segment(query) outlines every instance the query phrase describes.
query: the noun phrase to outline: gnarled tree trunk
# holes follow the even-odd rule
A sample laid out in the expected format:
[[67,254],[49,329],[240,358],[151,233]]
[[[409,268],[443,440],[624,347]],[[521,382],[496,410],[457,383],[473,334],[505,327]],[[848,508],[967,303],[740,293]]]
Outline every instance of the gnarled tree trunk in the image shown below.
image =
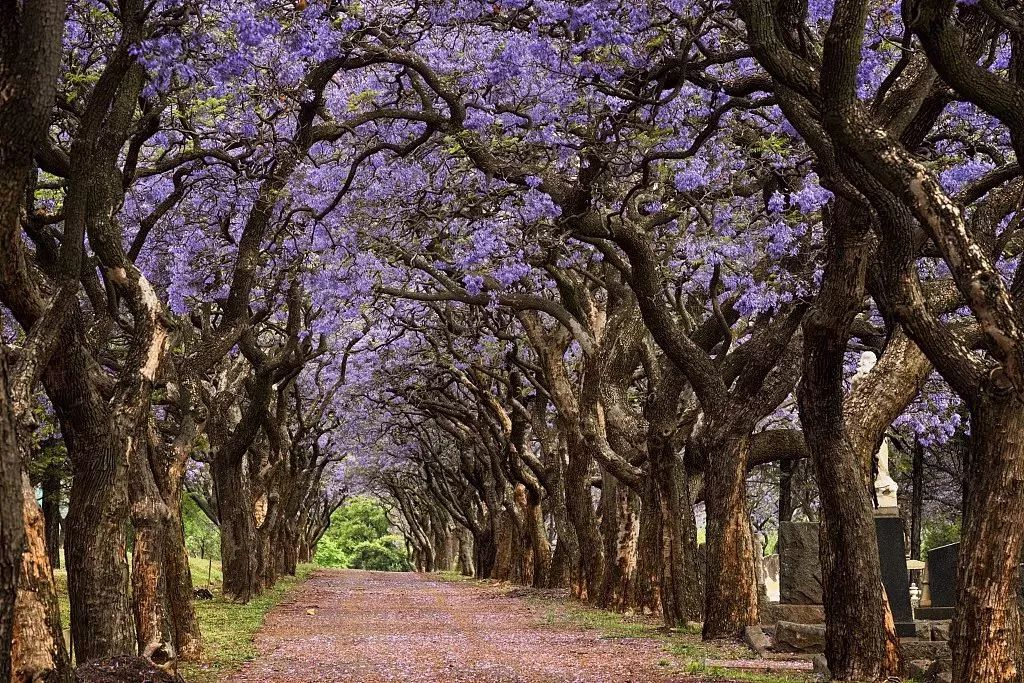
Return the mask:
[[568,465],[564,474],[565,500],[567,515],[573,530],[579,550],[578,563],[572,568],[571,587],[573,594],[582,600],[597,600],[601,594],[605,559],[603,555],[600,535],[598,531],[591,489],[590,473],[592,458],[587,449],[587,445],[581,434],[568,434]]
[[258,545],[257,530],[253,504],[241,465],[215,457],[212,469],[220,523],[223,588],[225,595],[240,602],[247,602],[262,592],[258,575]]
[[1017,397],[985,391],[971,403],[971,446],[966,464],[963,527],[959,561],[957,602],[951,637],[953,656],[953,680],[957,683],[1008,683],[1021,680],[1021,669],[1020,559],[1024,541],[1020,520],[1024,518],[1024,493],[1021,489],[1024,473],[1024,406]]
[[[129,574],[126,553],[128,511],[127,460],[116,437],[111,431],[112,420],[102,399],[91,392],[72,390],[66,394],[58,393],[54,402],[61,420],[62,430],[74,470],[66,520],[65,551],[71,612],[71,634],[76,662],[84,663],[92,660],[136,653],[136,641],[129,592]],[[54,382],[61,386],[69,375],[65,374]],[[87,401],[76,400],[84,395],[90,396]]]
[[708,562],[703,639],[736,638],[746,626],[758,623],[758,594],[755,574],[753,542],[746,502],[746,463],[748,448],[748,436],[727,435],[722,438],[714,438],[701,445],[700,449],[706,454],[705,487],[705,501],[707,512],[707,544]]
[[56,590],[51,567],[48,561],[43,515],[35,501],[34,492],[27,475],[23,475],[22,503],[27,542],[23,553],[15,613],[13,645],[13,682],[46,681],[46,683],[68,683],[71,679],[71,668],[62,628]]
[[25,537],[22,504],[22,461],[17,434],[17,422],[14,414],[8,376],[6,354],[0,348],[0,681],[9,680],[11,673],[11,641],[14,628],[15,602]]
[[825,652],[832,675],[839,680],[874,680],[889,674],[898,674],[901,666],[897,645],[888,632],[872,504],[865,475],[865,468],[848,435],[844,421],[844,358],[851,323],[862,299],[867,252],[864,230],[848,224],[848,216],[837,211],[830,225],[829,246],[833,256],[828,265],[817,304],[804,322],[805,343],[803,373],[798,392],[801,425],[814,462],[821,503],[821,557],[826,624]]

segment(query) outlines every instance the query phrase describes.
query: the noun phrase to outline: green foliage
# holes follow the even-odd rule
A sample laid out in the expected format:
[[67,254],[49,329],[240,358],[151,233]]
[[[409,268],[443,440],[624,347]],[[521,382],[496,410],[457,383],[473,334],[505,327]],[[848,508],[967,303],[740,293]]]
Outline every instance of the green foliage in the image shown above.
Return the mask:
[[182,514],[186,547],[190,556],[195,557],[220,559],[220,539],[219,530],[199,507],[191,496],[187,495],[183,497],[182,508]]
[[959,541],[961,533],[961,526],[959,520],[951,521],[934,521],[925,523],[922,532],[922,556],[926,557],[929,550],[938,547]]
[[356,545],[349,556],[348,567],[353,568],[380,571],[407,571],[411,568],[401,538],[397,536],[390,535],[373,541],[363,541]]
[[318,545],[315,561],[319,566],[368,569],[386,571],[404,571],[409,569],[408,559],[400,538],[389,534],[389,523],[385,509],[377,500],[369,497],[354,497],[332,515],[330,527]]

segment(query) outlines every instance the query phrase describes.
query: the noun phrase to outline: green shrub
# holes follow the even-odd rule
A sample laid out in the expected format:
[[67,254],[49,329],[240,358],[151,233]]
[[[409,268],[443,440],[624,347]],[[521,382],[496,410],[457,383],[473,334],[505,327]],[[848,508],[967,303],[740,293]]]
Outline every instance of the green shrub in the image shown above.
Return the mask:
[[410,567],[406,552],[401,546],[401,539],[395,536],[387,536],[373,541],[363,541],[356,545],[352,552],[347,566],[350,568],[380,571],[408,571]]
[[960,540],[961,525],[959,520],[951,521],[938,520],[934,521],[926,522],[922,531],[922,556],[925,557],[930,549],[956,542]]
[[330,526],[318,545],[314,560],[319,566],[346,568],[355,568],[385,571],[406,571],[410,567],[404,545],[400,537],[389,535],[389,523],[386,511],[378,501],[372,498],[360,496],[350,500],[332,515]]

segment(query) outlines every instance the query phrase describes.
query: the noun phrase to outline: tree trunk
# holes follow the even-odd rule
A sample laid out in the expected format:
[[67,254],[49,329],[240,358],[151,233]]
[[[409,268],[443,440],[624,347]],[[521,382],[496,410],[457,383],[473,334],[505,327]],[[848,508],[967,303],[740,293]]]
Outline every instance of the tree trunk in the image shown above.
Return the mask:
[[193,583],[186,547],[181,512],[179,495],[176,505],[169,508],[168,532],[164,538],[163,554],[165,565],[167,592],[172,630],[177,654],[180,659],[187,661],[198,661],[202,655],[202,639],[198,621],[193,603]]
[[1021,554],[1024,543],[1019,521],[1024,518],[1024,494],[1021,489],[1024,472],[1024,406],[1015,395],[996,395],[985,389],[971,404],[971,446],[966,463],[963,528],[959,558],[957,603],[951,634],[953,657],[953,679],[955,683],[1008,683],[1021,680],[1021,624],[1019,603]]
[[579,550],[578,563],[572,568],[571,589],[574,595],[583,601],[598,600],[601,594],[605,559],[595,517],[590,478],[592,459],[582,435],[569,435],[568,452],[568,464],[564,476],[566,508],[567,514],[574,531]]
[[490,577],[499,581],[508,581],[513,579],[514,554],[519,544],[520,537],[519,528],[516,517],[507,506],[495,512],[495,520],[493,536],[496,549],[494,563]]
[[555,533],[555,546],[552,552],[549,572],[546,587],[569,587],[571,570],[578,564],[579,546],[574,531],[569,521],[565,503],[564,473],[565,469],[563,449],[556,447],[548,449],[545,465],[550,474],[549,479],[549,495],[547,499],[548,507]]
[[13,681],[17,683],[41,681],[48,683],[69,683],[71,679],[71,668],[62,628],[56,589],[48,560],[43,515],[35,500],[33,489],[26,473],[23,477],[22,500],[27,543],[23,554],[15,613],[13,644]]
[[[662,558],[663,544],[661,512],[654,477],[650,476],[644,479],[640,495],[640,511],[635,594],[637,605],[643,613],[653,613],[662,611],[661,593],[662,589]],[[666,626],[672,625],[666,619]]]
[[129,591],[129,574],[126,553],[126,531],[128,512],[128,498],[126,480],[126,459],[117,446],[118,440],[105,431],[78,434],[68,420],[61,420],[66,442],[75,469],[66,520],[65,551],[71,612],[71,631],[76,663],[136,653],[136,642]]
[[637,546],[639,531],[638,497],[628,487],[615,480],[611,474],[603,473],[601,505],[602,511],[601,529],[604,540],[606,563],[604,586],[600,600],[601,606],[621,612],[636,605]]
[[480,532],[474,534],[474,539],[473,546],[475,553],[474,563],[477,571],[476,578],[491,578],[495,563],[497,550],[494,538],[494,534],[489,524],[485,524]]
[[707,527],[708,579],[705,594],[705,618],[703,632],[703,639],[737,638],[746,625],[758,624],[758,595],[754,566],[753,542],[745,499],[746,465],[748,450],[748,435],[712,439],[708,442],[712,447],[702,446],[707,465],[705,476],[705,503],[707,511]]
[[540,501],[533,492],[526,492],[526,506],[524,512],[524,523],[528,541],[532,549],[532,585],[539,588],[547,586],[552,558],[551,548],[546,531]]
[[294,576],[297,570],[299,541],[298,539],[298,527],[286,520],[280,524],[278,539],[278,576]]
[[23,514],[22,459],[18,441],[17,421],[14,412],[9,383],[6,354],[0,347],[0,681],[8,681],[11,676],[11,644],[14,627],[15,607],[23,549],[25,545],[25,531]]
[[466,576],[474,576],[473,555],[473,536],[465,529],[460,527],[458,530],[459,546],[458,555],[458,568],[461,575]]
[[682,465],[667,443],[659,443],[649,439],[649,451],[653,459],[652,468],[656,489],[656,502],[660,519],[661,577],[660,581],[662,614],[667,627],[681,627],[689,621],[701,621],[704,595],[696,560],[697,541],[696,525],[691,506],[686,477]]
[[131,448],[132,475],[129,480],[129,494],[131,501],[131,518],[135,533],[132,557],[132,599],[139,653],[159,666],[173,660],[175,656],[168,611],[166,565],[164,553],[166,539],[170,534],[168,511],[152,476],[146,440],[138,434],[135,439],[126,440]]
[[279,495],[275,492],[267,496],[268,501],[266,514],[262,522],[256,530],[258,554],[257,561],[257,575],[260,592],[275,585],[278,577],[277,570],[278,563],[277,554],[280,550],[274,543],[278,535],[278,527],[282,524]]
[[838,680],[876,680],[890,674],[899,675],[901,667],[898,643],[886,623],[887,610],[881,576],[872,503],[863,465],[847,434],[844,419],[844,359],[851,322],[861,302],[866,262],[866,245],[860,232],[843,233],[846,222],[833,222],[829,245],[835,256],[829,263],[817,304],[804,321],[804,351],[803,372],[798,391],[799,414],[805,437],[814,462],[821,503],[820,547],[826,627],[825,653],[832,676]]
[[224,594],[234,600],[246,603],[261,592],[258,570],[258,539],[253,505],[240,463],[229,463],[215,457],[212,470],[216,493],[221,536],[221,551]]

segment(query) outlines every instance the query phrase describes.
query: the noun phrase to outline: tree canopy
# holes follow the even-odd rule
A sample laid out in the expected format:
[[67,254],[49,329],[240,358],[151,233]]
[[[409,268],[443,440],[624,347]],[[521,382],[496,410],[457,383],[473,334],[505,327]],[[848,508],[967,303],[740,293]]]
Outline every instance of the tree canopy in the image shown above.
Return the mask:
[[50,574],[63,536],[77,662],[131,653],[169,662],[201,653],[184,532],[205,518],[216,529],[227,595],[246,602],[312,556],[348,566],[450,570],[538,586],[568,586],[577,598],[616,609],[651,609],[671,627],[699,620],[706,639],[733,637],[759,622],[758,541],[799,508],[821,520],[828,663],[838,680],[876,679],[901,672],[902,662],[875,550],[875,453],[887,437],[913,468],[917,552],[923,515],[962,533],[953,639],[954,681],[1017,681],[1021,649],[1017,562],[1023,550],[1024,338],[1020,151],[1024,149],[1020,6],[1002,1],[642,2],[534,0],[205,0],[32,0],[0,11],[0,397],[0,528],[2,539],[0,643],[22,643],[0,668],[32,660],[66,681],[70,671]]

